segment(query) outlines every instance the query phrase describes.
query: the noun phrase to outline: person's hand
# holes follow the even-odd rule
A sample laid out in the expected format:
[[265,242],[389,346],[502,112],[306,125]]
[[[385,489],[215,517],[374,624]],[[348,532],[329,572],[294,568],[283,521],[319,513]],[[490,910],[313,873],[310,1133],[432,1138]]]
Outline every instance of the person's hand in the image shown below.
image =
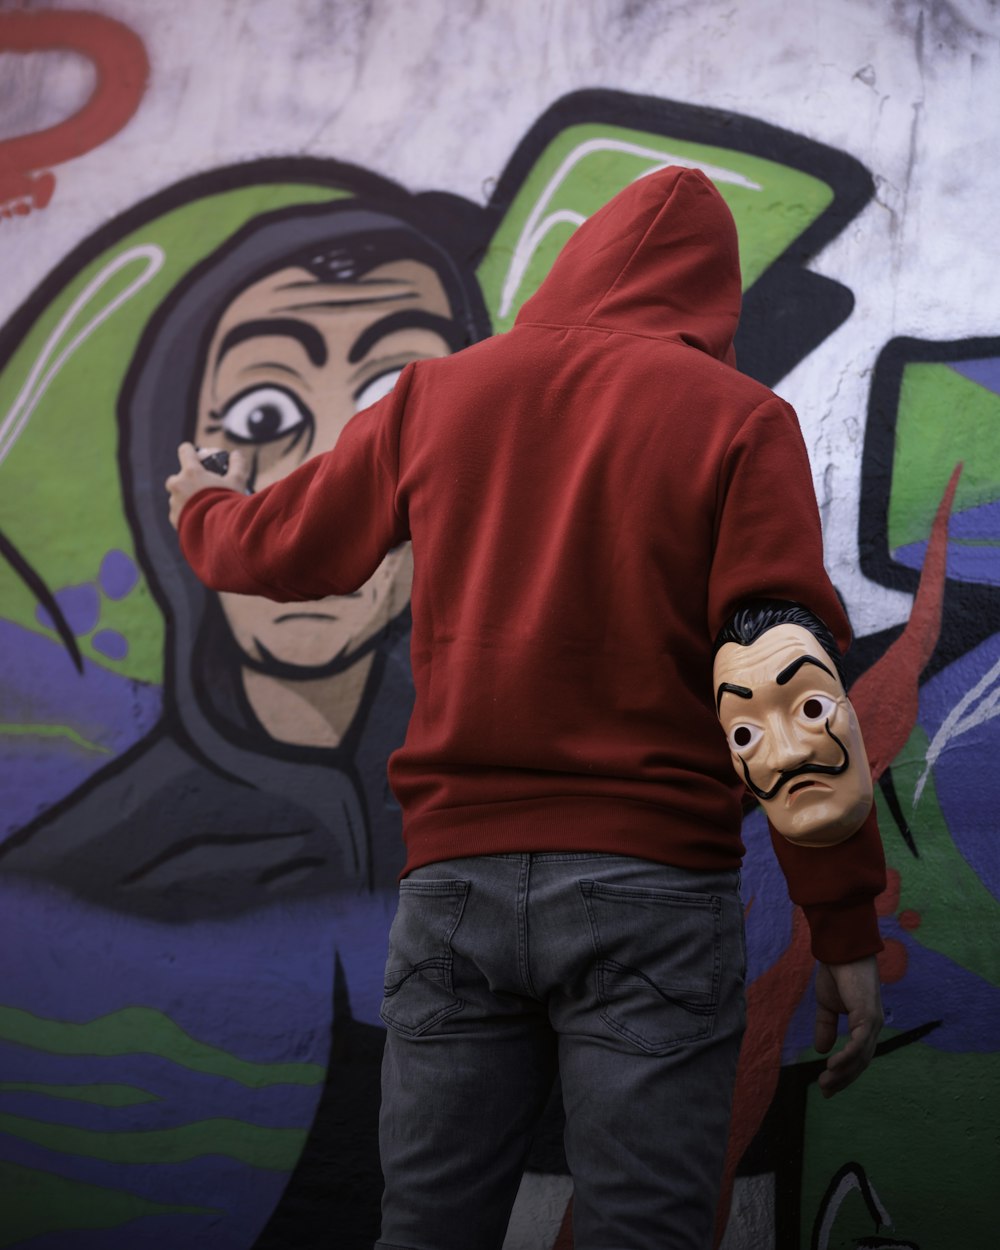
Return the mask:
[[180,469],[178,473],[167,478],[165,484],[170,496],[169,519],[176,530],[182,509],[191,497],[200,490],[210,487],[220,487],[240,492],[245,491],[249,475],[249,469],[243,456],[237,450],[230,454],[228,471],[223,477],[201,466],[198,452],[191,443],[182,443],[178,449]]
[[828,1054],[836,1040],[839,1015],[846,1015],[850,1036],[845,1046],[830,1057],[818,1080],[820,1091],[824,1097],[830,1097],[844,1089],[861,1074],[871,1061],[883,1020],[879,978],[875,956],[849,963],[818,965],[815,989],[817,1004],[815,1031],[815,1049],[822,1054]]

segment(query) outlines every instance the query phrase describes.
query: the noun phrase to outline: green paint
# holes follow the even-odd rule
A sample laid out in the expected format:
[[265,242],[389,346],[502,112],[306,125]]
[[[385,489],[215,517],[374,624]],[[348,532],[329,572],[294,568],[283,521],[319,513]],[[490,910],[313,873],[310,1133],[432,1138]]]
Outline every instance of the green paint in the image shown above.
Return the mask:
[[[830,1179],[847,1162],[861,1163],[893,1222],[892,1235],[922,1247],[987,1247],[996,1244],[996,1185],[1000,1143],[1000,1056],[945,1053],[917,1043],[878,1058],[857,1083],[827,1102],[811,1087],[807,1107],[803,1169],[801,1246],[810,1246],[813,1222]],[[856,1193],[845,1200],[830,1237],[830,1247],[854,1246],[877,1231]]]
[[954,505],[955,512],[1000,498],[997,468],[1000,463],[1000,396],[955,371],[946,364],[918,363],[905,366],[899,400],[888,519],[889,546],[893,549],[928,538],[933,518],[956,462],[965,462]]
[[[941,953],[993,985],[1000,986],[1000,945],[983,940],[983,933],[1000,931],[1000,905],[958,850],[937,799],[931,773],[918,803],[914,804],[913,795],[925,765],[929,737],[918,725],[893,763],[893,777],[904,815],[920,852],[919,859],[909,854],[895,830],[895,823],[878,789],[879,821],[890,864],[901,872],[900,910],[915,910],[922,920],[918,928],[909,933],[912,940]],[[955,740],[960,750],[961,738]]]
[[[0,467],[0,526],[52,590],[96,579],[103,554],[115,547],[135,558],[135,549],[123,509],[117,459],[118,434],[115,414],[118,394],[142,332],[154,310],[188,271],[254,216],[293,203],[315,203],[345,194],[311,185],[264,185],[223,192],[183,205],[129,235],[86,266],[42,312],[0,375],[0,420],[9,411],[62,316],[89,282],[115,257],[136,245],[154,243],[165,251],[165,264],[150,282],[108,318],[57,371],[16,444]],[[103,600],[99,628],[115,629],[127,637],[130,652],[122,661],[112,661],[93,649],[89,639],[81,639],[82,655],[107,668],[154,685],[162,680],[163,622],[144,580],[122,601]],[[30,629],[51,634],[36,622],[34,598],[5,564],[0,564],[0,600],[6,617]],[[109,300],[142,270],[134,261],[99,293],[60,337],[64,348]]]
[[308,1132],[306,1128],[283,1129],[267,1128],[231,1119],[209,1119],[168,1129],[135,1131],[99,1131],[37,1121],[14,1115],[0,1114],[0,1131],[54,1151],[121,1164],[166,1164],[183,1162],[206,1155],[220,1155],[260,1169],[289,1172],[296,1163]]
[[[537,243],[509,310],[502,311],[503,289],[524,227],[541,200],[546,200],[542,220],[560,212],[589,217],[628,183],[662,163],[679,160],[712,167],[753,184],[745,187],[717,176],[716,186],[734,214],[740,240],[744,287],[749,287],[827,207],[833,198],[830,187],[818,179],[779,164],[741,152],[620,127],[589,124],[570,127],[549,144],[514,199],[477,273],[497,330],[509,329],[520,305],[537,289],[574,227],[572,222],[559,222]],[[644,149],[637,153],[622,144]]]
[[108,1107],[126,1107],[158,1101],[160,1097],[147,1091],[131,1086],[112,1084],[72,1085],[58,1085],[24,1082],[0,1082],[0,1093],[11,1092],[23,1092],[39,1094],[53,1098],[92,1103]]
[[85,1023],[73,1023],[41,1018],[17,1008],[0,1005],[0,1039],[50,1053],[104,1056],[132,1053],[151,1053],[189,1069],[230,1079],[251,1088],[260,1088],[278,1084],[314,1085],[323,1082],[323,1065],[307,1063],[258,1063],[244,1060],[192,1037],[161,1012],[145,1007],[129,1007]]
[[52,737],[65,738],[85,750],[102,754],[111,754],[111,750],[87,739],[70,727],[61,725],[0,723],[0,735]]
[[209,1214],[213,1209],[204,1207],[165,1205],[148,1201],[130,1193],[75,1181],[6,1161],[0,1169],[0,1247],[16,1246],[29,1238],[66,1231],[116,1228],[145,1216],[166,1215]]

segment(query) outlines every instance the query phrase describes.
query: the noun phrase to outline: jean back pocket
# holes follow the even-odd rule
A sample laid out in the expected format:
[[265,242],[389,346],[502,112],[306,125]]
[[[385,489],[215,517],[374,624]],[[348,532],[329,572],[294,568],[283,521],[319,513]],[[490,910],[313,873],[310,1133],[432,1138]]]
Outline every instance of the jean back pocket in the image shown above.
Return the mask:
[[596,975],[602,1020],[610,1029],[647,1053],[661,1054],[673,1048],[712,1036],[718,1004],[721,972],[721,899],[715,895],[618,885],[586,880],[579,882],[597,956]]
[[437,1023],[460,1010],[465,1004],[454,994],[451,942],[462,916],[469,888],[469,881],[430,880],[420,881],[405,879],[400,883],[399,906],[390,931],[381,1016],[386,1025],[407,1036],[417,1036],[428,1031]]

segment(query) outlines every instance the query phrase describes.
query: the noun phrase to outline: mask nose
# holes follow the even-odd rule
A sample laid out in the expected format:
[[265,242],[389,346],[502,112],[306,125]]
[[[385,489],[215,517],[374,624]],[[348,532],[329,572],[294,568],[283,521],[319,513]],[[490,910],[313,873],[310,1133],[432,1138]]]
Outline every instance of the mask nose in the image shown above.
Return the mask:
[[805,763],[813,756],[813,746],[782,716],[777,716],[770,719],[767,729],[767,765],[776,773],[786,772]]

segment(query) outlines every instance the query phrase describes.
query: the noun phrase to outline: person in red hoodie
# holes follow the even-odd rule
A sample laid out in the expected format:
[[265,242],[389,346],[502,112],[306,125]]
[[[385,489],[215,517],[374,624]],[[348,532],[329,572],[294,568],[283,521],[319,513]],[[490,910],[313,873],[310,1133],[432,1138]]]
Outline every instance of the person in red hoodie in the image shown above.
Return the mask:
[[[576,231],[512,329],[452,356],[409,364],[390,394],[351,420],[332,449],[255,495],[242,494],[247,470],[235,455],[223,480],[206,471],[190,444],[167,487],[184,557],[211,588],[291,602],[354,592],[396,546],[413,542],[412,663],[416,698],[404,745],[390,757],[389,779],[402,808],[406,858],[385,973],[386,1044],[380,1136],[386,1186],[380,1247],[500,1247],[532,1133],[557,1069],[562,1083],[577,1247],[703,1247],[710,1242],[744,1016],[743,914],[739,896],[741,793],[715,703],[713,643],[738,609],[760,598],[805,606],[846,647],[849,625],[827,574],[808,458],[794,412],[772,392],[737,371],[732,347],[742,292],[735,227],[724,201],[701,171],[670,167],[635,181]],[[873,900],[884,886],[884,864],[873,810],[855,834],[832,845],[802,845],[774,836],[792,898],[805,908],[819,962],[817,1042],[830,1049],[837,1017],[846,1013],[852,1035],[820,1079],[827,1095],[845,1087],[870,1061],[882,1016],[874,957],[880,946]]]

